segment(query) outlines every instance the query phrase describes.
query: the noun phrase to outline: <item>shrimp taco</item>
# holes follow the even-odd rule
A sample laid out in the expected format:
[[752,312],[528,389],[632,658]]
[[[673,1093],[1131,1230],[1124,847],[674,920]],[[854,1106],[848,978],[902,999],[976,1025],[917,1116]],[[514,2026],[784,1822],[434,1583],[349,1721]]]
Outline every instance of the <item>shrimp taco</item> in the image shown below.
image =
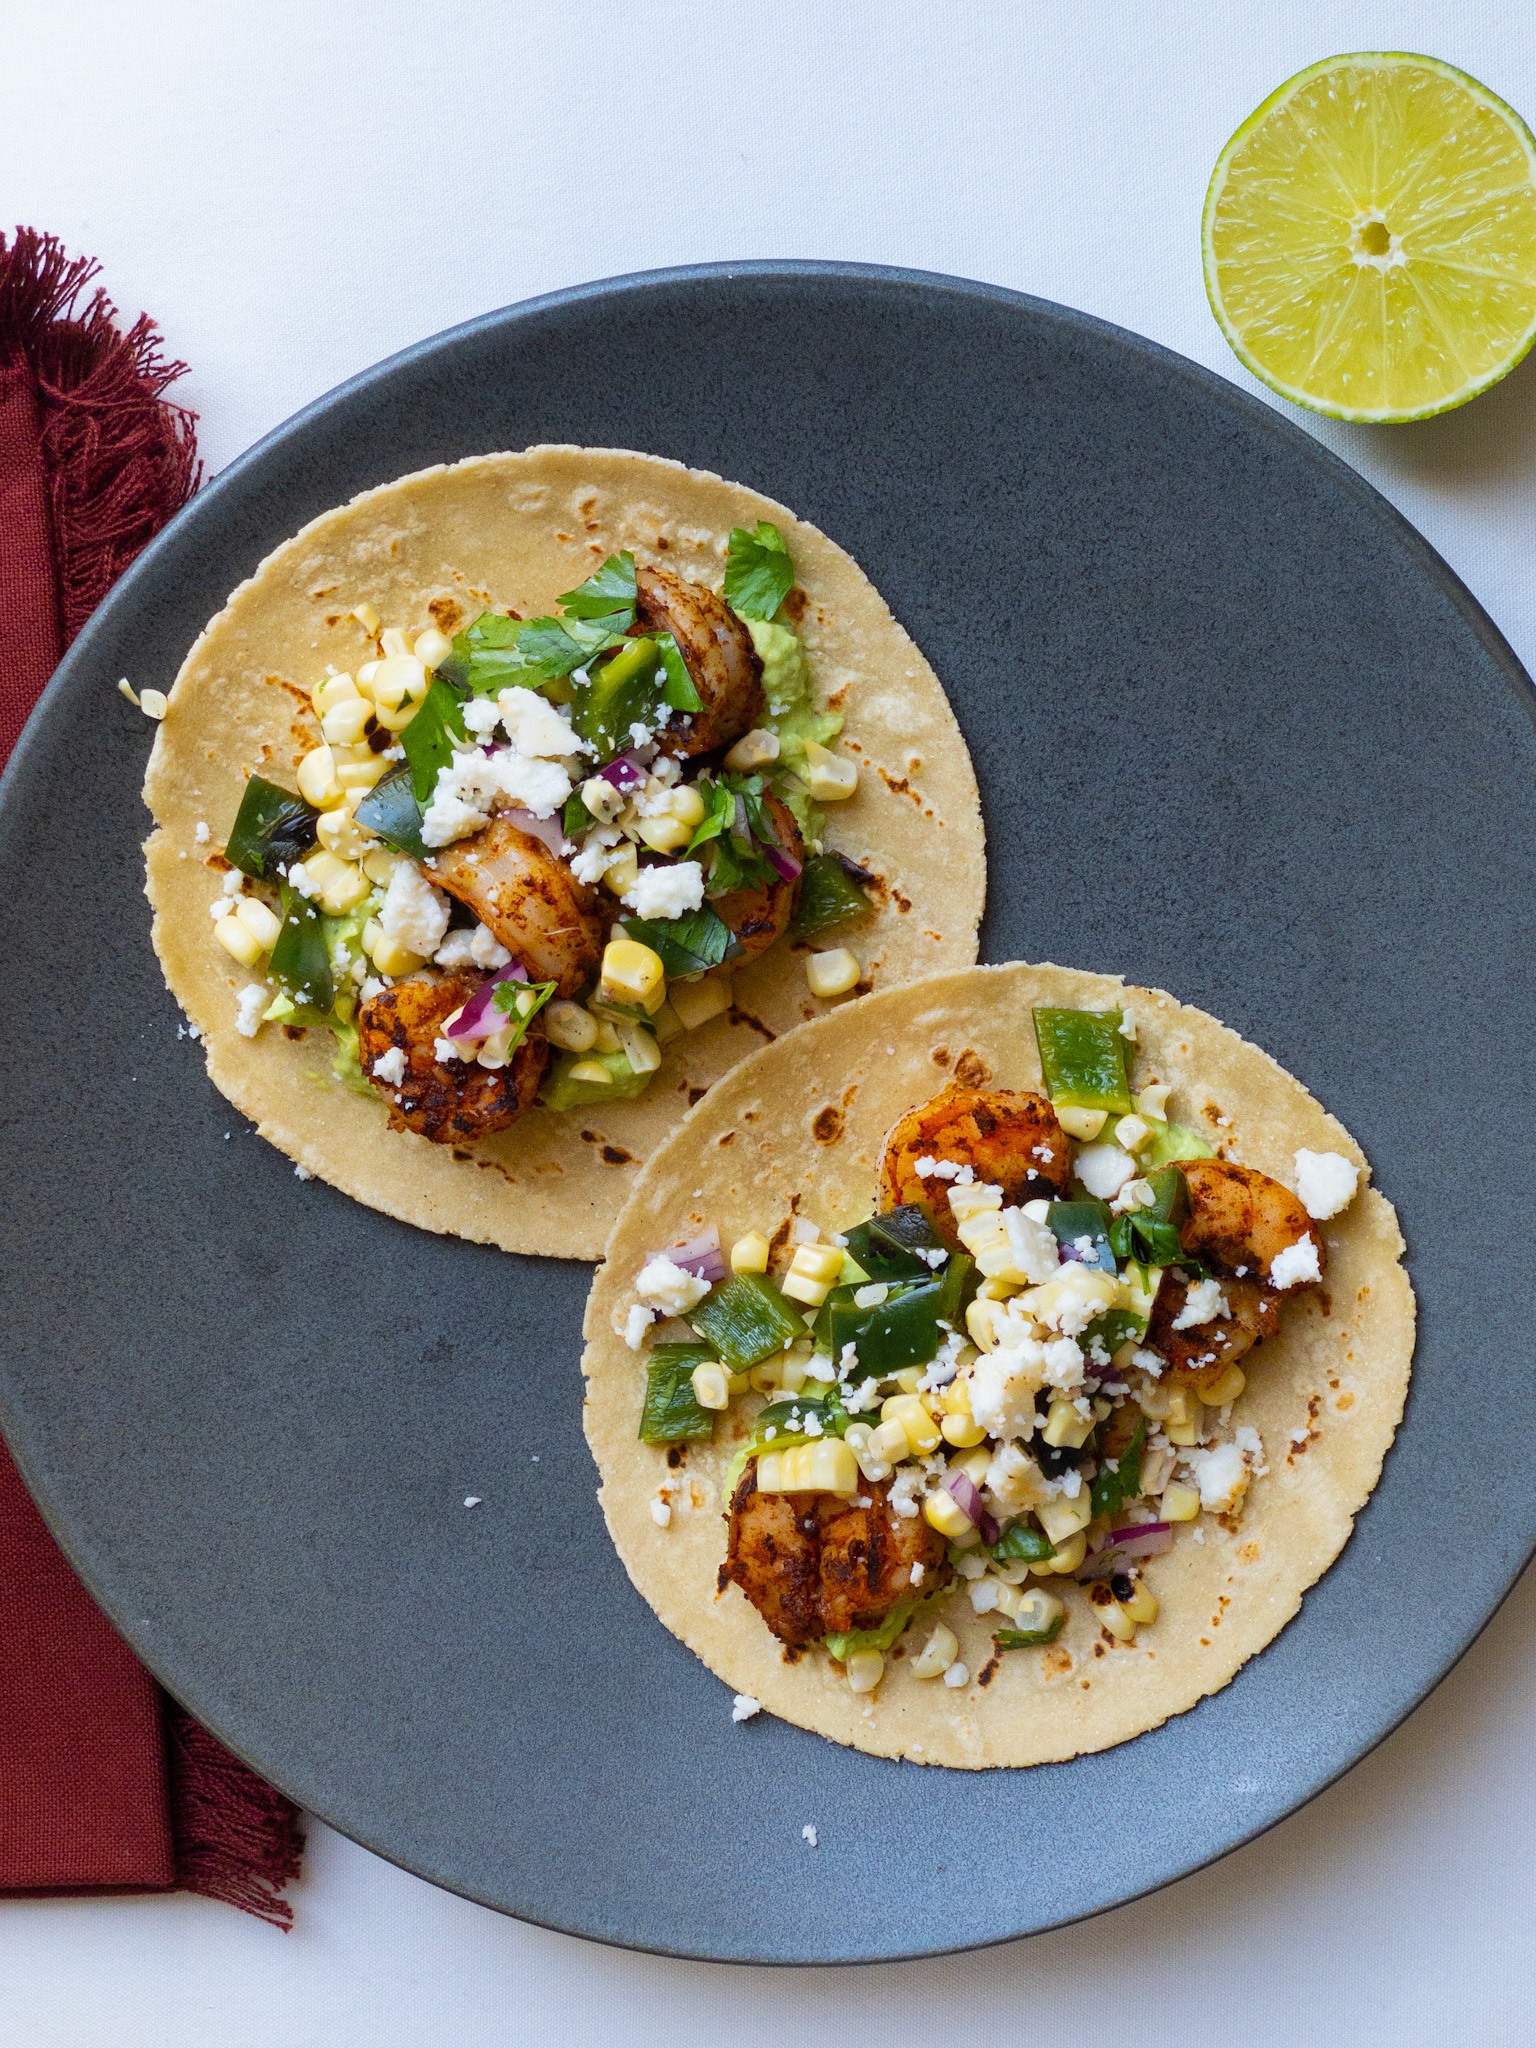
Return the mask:
[[655,456],[545,446],[467,460],[375,489],[318,519],[269,557],[201,635],[169,693],[145,783],[157,828],[145,847],[156,945],[168,983],[204,1042],[211,1078],[300,1169],[408,1222],[521,1251],[596,1258],[640,1164],[709,1086],[747,1054],[855,988],[885,987],[974,960],[985,879],[979,806],[969,756],[938,680],[861,571],[832,540],[760,494]]
[[1291,1075],[1214,1018],[1158,992],[1070,969],[1016,965],[951,974],[851,1005],[740,1066],[651,1159],[614,1231],[586,1313],[587,1426],[609,1527],[630,1576],[664,1623],[738,1693],[738,1716],[758,1708],[869,1752],[970,1769],[1061,1760],[1128,1740],[1218,1689],[1283,1627],[1341,1549],[1379,1473],[1405,1404],[1416,1318],[1396,1217],[1353,1139]]

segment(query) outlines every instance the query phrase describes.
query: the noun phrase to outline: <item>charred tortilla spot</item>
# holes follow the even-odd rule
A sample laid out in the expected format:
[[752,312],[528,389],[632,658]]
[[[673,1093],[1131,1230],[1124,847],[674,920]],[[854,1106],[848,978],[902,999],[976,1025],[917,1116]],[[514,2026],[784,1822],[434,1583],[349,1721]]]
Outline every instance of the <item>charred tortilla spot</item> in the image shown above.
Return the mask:
[[844,1127],[844,1118],[842,1112],[834,1106],[828,1105],[818,1111],[812,1122],[812,1132],[818,1143],[831,1144],[841,1137]]

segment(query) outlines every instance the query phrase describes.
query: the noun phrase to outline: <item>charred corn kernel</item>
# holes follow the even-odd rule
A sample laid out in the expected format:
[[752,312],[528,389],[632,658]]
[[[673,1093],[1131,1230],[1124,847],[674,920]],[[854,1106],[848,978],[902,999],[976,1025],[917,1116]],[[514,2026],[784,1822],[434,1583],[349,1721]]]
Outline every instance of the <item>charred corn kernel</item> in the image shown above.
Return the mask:
[[315,685],[311,692],[311,700],[317,715],[323,718],[330,712],[344,703],[364,703],[352,674],[345,673],[327,676]]
[[1200,1496],[1197,1489],[1176,1482],[1167,1486],[1162,1494],[1160,1503],[1161,1519],[1171,1522],[1185,1522],[1197,1519],[1201,1510]]
[[246,927],[264,952],[269,952],[276,942],[282,927],[280,918],[265,902],[256,897],[242,896],[235,904],[234,914]]
[[1106,1585],[1101,1582],[1089,1588],[1095,1617],[1102,1627],[1119,1640],[1128,1643],[1134,1642],[1136,1632],[1136,1623]]
[[558,999],[551,1002],[544,1011],[546,1033],[551,1043],[563,1049],[579,1052],[591,1051],[597,1039],[597,1022],[585,1008],[567,999]]
[[395,658],[408,657],[411,653],[411,646],[409,640],[403,630],[397,627],[388,627],[379,636],[381,647],[385,658]]
[[958,1540],[974,1533],[975,1524],[946,1489],[929,1494],[924,1500],[922,1512],[925,1520],[940,1534],[950,1540]]
[[995,1212],[1001,1210],[1002,1190],[1000,1186],[982,1182],[964,1183],[950,1183],[949,1196],[950,1213],[957,1227],[969,1219],[990,1211]]
[[909,1670],[913,1676],[920,1679],[938,1679],[954,1663],[959,1651],[958,1638],[944,1623],[937,1623],[931,1632],[922,1650],[910,1661]]
[[305,755],[299,764],[296,777],[299,792],[309,803],[322,810],[333,808],[344,801],[345,791],[337,777],[335,760],[329,745],[323,743]]
[[861,1694],[873,1692],[878,1686],[884,1674],[885,1658],[882,1652],[872,1649],[863,1649],[850,1653],[845,1666],[848,1685],[853,1692]]
[[1045,1442],[1055,1448],[1081,1448],[1094,1428],[1094,1420],[1091,1412],[1085,1417],[1078,1409],[1074,1401],[1065,1396],[1057,1396],[1051,1402],[1042,1436]]
[[872,1456],[892,1464],[903,1462],[912,1455],[912,1448],[905,1428],[901,1421],[895,1418],[883,1421],[869,1432],[869,1448]]
[[426,694],[428,682],[423,664],[411,654],[397,653],[379,661],[372,677],[372,693],[378,721],[392,730],[399,730],[409,723]]
[[1081,1530],[1057,1542],[1057,1547],[1051,1555],[1030,1565],[1030,1573],[1038,1575],[1070,1575],[1080,1567],[1086,1554],[1087,1538],[1085,1531]]
[[372,835],[357,824],[354,812],[348,805],[321,814],[316,827],[317,837],[322,848],[341,858],[360,862],[378,845]]
[[1092,1518],[1091,1490],[1085,1484],[1075,1496],[1057,1495],[1045,1501],[1035,1511],[1042,1528],[1051,1541],[1059,1546],[1087,1527]]
[[241,964],[253,968],[264,956],[265,949],[248,927],[237,915],[232,914],[218,920],[213,927],[214,936],[229,954]]
[[858,767],[854,761],[836,755],[813,740],[806,743],[806,767],[804,779],[813,800],[821,804],[845,800],[854,794],[858,781]]
[[431,626],[417,635],[411,651],[427,670],[436,670],[452,653],[452,642],[449,637],[436,628]]
[[637,819],[636,828],[643,843],[653,850],[665,854],[680,851],[692,837],[693,827],[667,813],[663,812]]
[[839,1281],[843,1268],[843,1252],[839,1246],[801,1243],[795,1250],[788,1273],[782,1284],[784,1293],[791,1298],[817,1308],[824,1303],[832,1287]]
[[377,635],[379,628],[379,616],[375,608],[366,602],[352,608],[351,616],[369,636]]
[[382,846],[378,846],[365,853],[361,863],[363,871],[374,884],[382,888],[387,888],[389,882],[404,856]]
[[809,954],[806,963],[806,975],[811,994],[821,1000],[829,1000],[853,990],[859,981],[861,971],[856,957],[845,947]]
[[766,729],[754,728],[739,739],[724,756],[724,764],[727,769],[742,772],[750,772],[770,765],[780,758],[780,741],[778,735]]
[[631,939],[618,939],[609,942],[603,953],[598,999],[610,1003],[643,1008],[648,1013],[654,1013],[666,998],[665,971],[663,961],[652,948]]
[[1168,1120],[1167,1104],[1172,1091],[1171,1084],[1155,1083],[1144,1087],[1135,1098],[1137,1114],[1150,1121],[1164,1122]]
[[1068,1136],[1082,1142],[1091,1142],[1099,1137],[1109,1114],[1106,1110],[1076,1107],[1058,1107],[1056,1111],[1057,1119]]
[[1135,1581],[1132,1596],[1119,1602],[1126,1615],[1137,1625],[1150,1625],[1156,1621],[1159,1611],[1159,1603],[1149,1587],[1142,1581]]
[[633,845],[627,844],[617,850],[603,877],[603,886],[616,896],[622,896],[633,888],[639,872],[638,859]]
[[411,973],[424,964],[424,957],[411,951],[386,934],[376,919],[368,919],[364,925],[362,936],[363,948],[380,973],[394,976]]
[[593,1060],[582,1060],[575,1063],[570,1069],[568,1078],[574,1081],[602,1086],[611,1085],[613,1077],[608,1068],[599,1061]]
[[896,1421],[904,1430],[911,1455],[924,1456],[936,1449],[940,1439],[940,1429],[922,1402],[913,1394],[903,1393],[888,1397],[881,1405],[882,1424]]
[[730,1251],[730,1264],[733,1272],[766,1272],[771,1248],[768,1238],[761,1232],[753,1230],[735,1241]]
[[[860,1477],[855,1457],[844,1441],[837,1438],[825,1438],[815,1442],[776,1453],[763,1453],[758,1460],[757,1488],[761,1492],[823,1492],[851,1494],[857,1491]],[[770,1467],[770,1484],[764,1477],[764,1466]]]
[[1213,1382],[1201,1385],[1197,1390],[1197,1399],[1206,1406],[1221,1407],[1234,1403],[1246,1388],[1246,1376],[1241,1367],[1235,1361]]
[[356,907],[370,892],[371,886],[359,867],[324,850],[311,854],[302,865],[312,886],[312,893],[325,913],[339,916]]
[[729,1401],[728,1375],[720,1362],[703,1362],[694,1369],[691,1379],[694,1397],[700,1407],[709,1410],[725,1410]]
[[669,998],[680,1021],[686,1030],[695,1030],[726,1012],[731,1005],[731,987],[727,978],[711,976],[696,982],[682,981],[673,983],[669,990]]
[[351,759],[337,759],[335,773],[344,795],[363,795],[380,780],[392,764],[365,747],[351,751]]
[[355,746],[364,740],[373,712],[365,700],[355,695],[349,700],[335,705],[324,714],[321,725],[323,738],[333,746]]
[[877,1452],[873,1445],[874,1432],[868,1424],[856,1423],[849,1426],[843,1438],[853,1451],[863,1478],[873,1484],[878,1484],[890,1476],[892,1469],[891,1461]]

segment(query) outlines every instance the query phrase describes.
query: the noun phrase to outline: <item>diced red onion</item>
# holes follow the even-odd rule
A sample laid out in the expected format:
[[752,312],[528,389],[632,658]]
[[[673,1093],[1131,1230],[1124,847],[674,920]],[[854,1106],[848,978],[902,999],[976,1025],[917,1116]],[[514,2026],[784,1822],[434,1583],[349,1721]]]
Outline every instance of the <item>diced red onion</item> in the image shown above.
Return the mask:
[[471,997],[445,1034],[457,1042],[473,1042],[487,1039],[501,1029],[506,1020],[505,1015],[494,1007],[495,987],[506,981],[528,982],[527,971],[519,961],[513,961],[488,978]]
[[960,1508],[979,1529],[985,1519],[990,1519],[982,1502],[981,1495],[970,1476],[962,1470],[950,1474],[946,1482],[946,1488]]
[[791,883],[798,879],[802,870],[802,864],[786,851],[768,842],[759,842],[768,860],[783,881]]
[[631,749],[620,755],[597,773],[613,788],[621,793],[646,779],[646,769],[638,759],[636,750]]
[[556,818],[542,819],[526,809],[514,808],[504,813],[506,819],[520,831],[538,840],[557,856],[562,855],[566,842],[560,819]]
[[1174,1541],[1173,1524],[1165,1522],[1128,1525],[1112,1531],[1102,1547],[1084,1561],[1073,1577],[1084,1583],[1109,1577],[1122,1568],[1125,1562],[1162,1554],[1172,1549]]
[[712,1224],[708,1229],[681,1246],[672,1246],[659,1253],[648,1255],[664,1257],[677,1266],[712,1285],[726,1279],[727,1268],[721,1247],[718,1226]]

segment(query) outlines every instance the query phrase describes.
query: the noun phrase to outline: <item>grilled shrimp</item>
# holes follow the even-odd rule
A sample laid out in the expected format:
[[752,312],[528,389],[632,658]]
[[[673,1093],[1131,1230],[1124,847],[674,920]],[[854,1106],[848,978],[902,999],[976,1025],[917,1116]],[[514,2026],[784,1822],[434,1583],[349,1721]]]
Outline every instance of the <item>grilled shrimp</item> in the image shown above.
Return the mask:
[[539,840],[517,828],[506,816],[495,816],[479,833],[442,849],[424,864],[430,880],[467,905],[526,969],[532,979],[556,981],[558,996],[573,997],[598,970],[605,934],[595,891],[575,879],[568,867]]
[[913,1566],[923,1566],[918,1580],[924,1595],[942,1587],[952,1577],[945,1542],[922,1516],[898,1517],[888,1505],[889,1482],[863,1484],[860,1495],[758,1493],[755,1459],[748,1464],[731,1503],[727,1558],[721,1582],[735,1582],[781,1642],[793,1649],[811,1648],[829,1633],[878,1628],[898,1603],[913,1597]]
[[[798,884],[775,875],[760,887],[739,889],[713,900],[713,907],[733,933],[742,951],[733,964],[740,965],[767,950],[784,933],[792,915]],[[787,806],[775,795],[765,793],[763,801],[776,830],[779,847],[797,861],[804,861],[804,845],[797,823]]]
[[[408,979],[389,986],[360,1006],[357,1017],[361,1069],[390,1103],[390,1126],[410,1129],[437,1143],[453,1143],[478,1138],[506,1128],[533,1104],[547,1060],[549,1047],[544,1036],[525,1036],[507,1067],[495,1071],[475,1064],[438,1062],[434,1048],[443,1023],[475,993],[485,978],[467,968],[432,979]],[[405,1073],[399,1084],[389,1084],[374,1073],[376,1062],[395,1047],[405,1054]]]
[[881,1170],[882,1202],[887,1208],[915,1202],[928,1205],[941,1232],[952,1246],[959,1246],[949,1208],[947,1180],[921,1178],[914,1168],[922,1156],[973,1167],[977,1179],[1002,1186],[1006,1205],[1040,1197],[1065,1196],[1071,1181],[1071,1148],[1049,1101],[1042,1094],[1005,1090],[977,1090],[956,1083],[900,1119],[887,1136]]
[[1320,1231],[1292,1191],[1258,1170],[1214,1158],[1180,1163],[1190,1196],[1191,1213],[1180,1234],[1184,1249],[1218,1275],[1228,1314],[1181,1330],[1173,1327],[1187,1300],[1188,1286],[1176,1272],[1165,1275],[1152,1311],[1145,1343],[1168,1361],[1170,1382],[1194,1388],[1212,1384],[1261,1340],[1276,1333],[1280,1322],[1277,1291],[1268,1284],[1271,1264],[1283,1249],[1308,1236],[1316,1246],[1320,1269],[1326,1256]]
[[762,664],[747,629],[719,596],[664,569],[637,567],[637,623],[652,632],[669,632],[674,636],[704,709],[675,721],[657,737],[662,752],[683,760],[722,751],[762,721],[767,710],[762,681]]

